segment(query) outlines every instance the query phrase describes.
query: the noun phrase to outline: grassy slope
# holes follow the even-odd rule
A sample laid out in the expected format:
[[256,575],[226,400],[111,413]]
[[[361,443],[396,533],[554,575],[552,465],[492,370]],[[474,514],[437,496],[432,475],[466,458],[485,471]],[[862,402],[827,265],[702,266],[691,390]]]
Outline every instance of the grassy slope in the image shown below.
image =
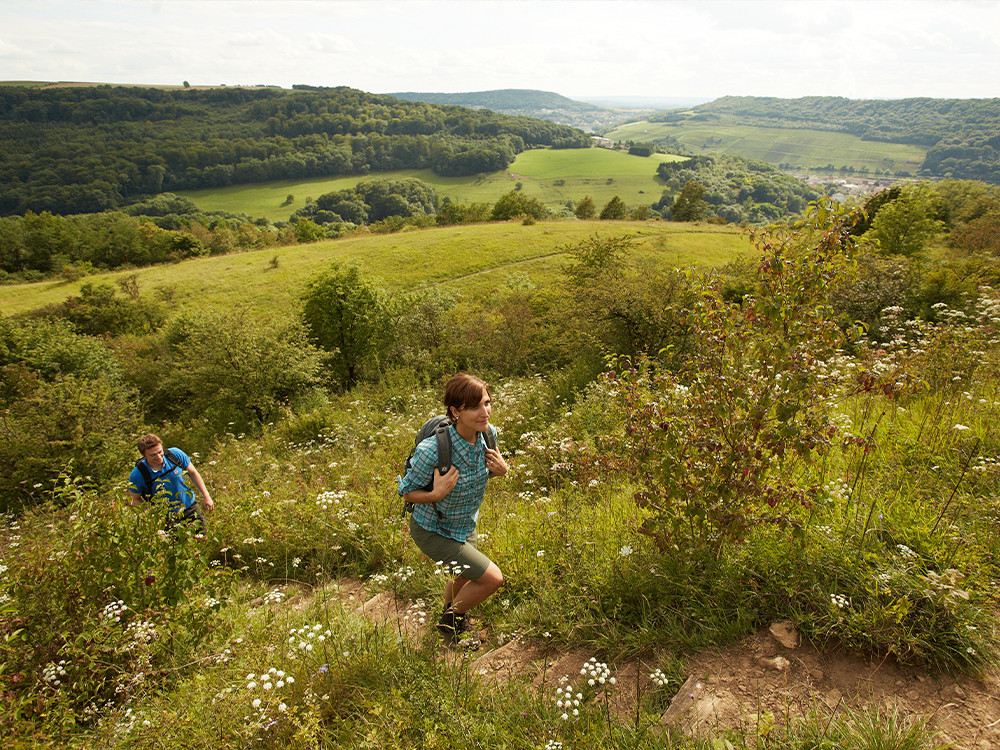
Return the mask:
[[[507,171],[468,177],[439,177],[430,170],[404,170],[370,175],[308,180],[289,180],[224,188],[181,192],[204,210],[223,210],[265,217],[272,221],[287,220],[292,212],[303,205],[307,197],[315,198],[325,193],[351,187],[362,180],[377,177],[416,177],[433,185],[440,197],[463,203],[494,202],[521,182],[525,193],[539,199],[552,209],[559,210],[568,200],[577,201],[589,194],[600,207],[617,194],[630,206],[654,203],[663,189],[655,174],[658,163],[682,158],[664,154],[642,157],[597,148],[564,150],[533,150],[520,154]],[[296,198],[292,205],[282,206],[290,193]],[[565,184],[556,186],[556,180],[564,180]]]
[[[842,166],[867,167],[872,171],[887,168],[886,158],[892,161],[891,170],[916,173],[923,161],[926,149],[916,146],[866,141],[850,134],[803,129],[753,127],[721,123],[696,123],[677,125],[641,121],[624,125],[606,134],[611,139],[641,141],[673,136],[695,154],[704,151],[738,155],[775,164],[789,163],[800,169],[819,168],[831,163],[838,168]],[[708,144],[708,140],[714,138],[721,139],[720,143]]]
[[[527,273],[536,284],[552,278],[565,260],[563,250],[597,233],[603,236],[627,234],[638,235],[637,255],[655,257],[671,265],[717,265],[749,247],[737,228],[660,222],[607,222],[566,220],[525,226],[515,222],[415,230],[391,235],[364,235],[316,243],[193,260],[182,263],[93,276],[91,282],[111,281],[134,272],[146,293],[158,287],[174,287],[177,306],[190,307],[241,303],[264,309],[288,309],[308,278],[333,259],[357,263],[369,274],[382,279],[390,290],[410,290],[427,283],[443,283],[468,294],[483,293],[504,284],[510,273]],[[86,279],[75,282],[50,282],[0,287],[0,308],[7,314],[17,314],[62,301],[77,292]],[[275,256],[278,260],[277,268],[268,267]]]

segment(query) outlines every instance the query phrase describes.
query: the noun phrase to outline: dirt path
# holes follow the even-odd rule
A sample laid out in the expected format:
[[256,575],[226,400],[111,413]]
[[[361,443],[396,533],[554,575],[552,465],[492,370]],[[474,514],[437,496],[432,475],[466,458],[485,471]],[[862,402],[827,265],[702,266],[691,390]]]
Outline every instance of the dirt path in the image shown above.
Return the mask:
[[[791,623],[777,623],[733,646],[705,651],[690,658],[686,666],[689,679],[675,695],[660,721],[692,734],[710,735],[728,729],[753,731],[764,720],[779,726],[787,719],[804,716],[817,709],[832,717],[849,710],[877,709],[927,719],[929,728],[937,732],[936,742],[961,750],[986,750],[1000,747],[1000,674],[994,673],[981,680],[933,676],[916,669],[900,667],[889,659],[875,663],[834,649],[820,651],[801,640]],[[581,668],[600,656],[583,648],[556,653],[544,644],[520,637],[500,645],[488,639],[481,651],[462,657],[475,677],[496,683],[528,677],[541,693],[555,695],[555,688],[566,681],[579,685]],[[358,580],[340,583],[338,597],[346,606],[379,625],[392,628],[418,642],[432,625],[433,608],[420,602],[407,602],[383,591],[369,598]],[[637,700],[654,687],[649,675],[655,667],[637,658],[607,665],[616,682],[606,696],[612,709],[624,719],[636,714]]]

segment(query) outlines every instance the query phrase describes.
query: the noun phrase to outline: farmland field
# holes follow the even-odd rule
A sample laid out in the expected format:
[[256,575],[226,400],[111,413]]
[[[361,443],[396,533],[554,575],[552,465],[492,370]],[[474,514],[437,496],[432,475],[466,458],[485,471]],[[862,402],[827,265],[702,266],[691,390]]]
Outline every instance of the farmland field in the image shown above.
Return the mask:
[[[655,154],[649,157],[632,156],[622,152],[594,148],[558,150],[540,149],[521,153],[508,170],[484,175],[461,177],[440,177],[431,170],[403,170],[366,175],[306,180],[289,180],[178,193],[195,202],[203,210],[221,210],[243,213],[276,221],[285,221],[293,211],[305,204],[306,198],[315,198],[325,193],[352,187],[362,180],[383,177],[395,178],[416,177],[434,186],[438,196],[462,203],[492,203],[521,183],[524,194],[537,198],[552,210],[559,211],[569,201],[577,201],[590,194],[599,208],[616,194],[631,207],[656,202],[663,188],[655,174],[658,163],[682,158],[664,154]],[[296,199],[289,205],[282,205],[290,194]]]
[[850,134],[804,129],[755,127],[720,123],[687,123],[679,125],[642,121],[624,125],[608,133],[607,137],[617,140],[649,141],[670,136],[674,137],[693,153],[714,152],[741,156],[774,164],[790,164],[795,169],[809,170],[820,169],[831,163],[836,168],[847,166],[862,169],[916,173],[923,161],[927,149],[910,145],[865,141]]

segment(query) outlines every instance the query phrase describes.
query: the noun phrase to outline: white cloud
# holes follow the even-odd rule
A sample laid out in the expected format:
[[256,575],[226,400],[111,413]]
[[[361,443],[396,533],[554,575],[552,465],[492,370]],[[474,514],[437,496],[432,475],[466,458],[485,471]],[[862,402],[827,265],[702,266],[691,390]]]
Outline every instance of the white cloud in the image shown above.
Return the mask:
[[358,51],[358,46],[349,38],[338,34],[322,33],[311,33],[306,36],[308,46],[312,49],[321,52],[331,54],[352,54]]
[[0,59],[20,59],[28,56],[29,53],[17,45],[11,44],[0,38]]

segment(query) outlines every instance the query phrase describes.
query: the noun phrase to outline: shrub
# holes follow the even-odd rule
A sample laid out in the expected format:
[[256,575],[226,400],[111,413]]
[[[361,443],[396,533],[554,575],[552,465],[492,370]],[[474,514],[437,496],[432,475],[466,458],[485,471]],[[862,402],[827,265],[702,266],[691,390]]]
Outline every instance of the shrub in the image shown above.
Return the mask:
[[134,290],[133,294],[118,295],[110,284],[93,284],[89,282],[82,284],[79,297],[69,297],[58,312],[70,322],[78,332],[91,335],[142,333],[155,331],[165,323],[165,311],[163,305],[158,302],[140,297],[134,281],[130,288]]
[[799,247],[795,237],[766,231],[756,239],[763,256],[756,295],[739,306],[723,302],[716,289],[703,291],[687,318],[696,342],[676,375],[656,368],[644,357],[633,363],[622,359],[618,390],[619,405],[626,415],[625,459],[644,485],[636,500],[654,512],[642,525],[661,550],[679,549],[715,556],[760,524],[789,525],[796,505],[807,504],[815,490],[780,469],[795,455],[807,460],[829,447],[834,430],[826,400],[836,379],[817,363],[830,361],[843,340],[837,327],[825,314],[829,287],[847,265],[849,217],[830,216],[822,206],[814,207],[814,221],[826,230],[817,246]]
[[0,318],[0,367],[19,364],[35,375],[45,380],[71,375],[91,379],[101,379],[116,383],[120,378],[121,372],[118,363],[102,341],[76,333],[68,322],[59,319],[19,320]]
[[41,700],[21,703],[24,714],[53,712],[50,722],[89,723],[146,687],[145,680],[169,679],[169,667],[183,662],[210,633],[213,617],[224,601],[230,577],[225,569],[209,567],[202,544],[192,538],[189,529],[180,528],[169,538],[158,532],[163,523],[163,509],[147,506],[135,509],[86,491],[64,477],[49,494],[57,505],[67,505],[62,511],[49,506],[34,511],[22,521],[26,542],[7,553],[9,605],[0,614],[0,631],[16,636],[0,640],[0,687],[8,697],[41,696]]
[[511,191],[497,200],[492,210],[490,218],[494,221],[506,221],[523,214],[537,220],[546,217],[547,210],[537,198],[530,198],[517,191]]
[[104,380],[62,375],[51,381],[43,381],[24,370],[18,381],[18,392],[0,417],[0,454],[5,457],[0,463],[0,509],[7,510],[35,502],[47,491],[51,491],[55,478],[69,470],[73,476],[84,476],[95,485],[106,486],[123,474],[123,457],[132,454],[131,441],[140,430],[141,421],[135,395],[131,390]]
[[297,320],[280,318],[262,319],[244,308],[223,312],[182,315],[175,320],[168,334],[174,368],[168,392],[178,393],[188,408],[220,425],[234,417],[243,420],[250,416],[252,426],[259,427],[295,400],[307,396],[318,384],[321,356],[308,341],[305,330]]

